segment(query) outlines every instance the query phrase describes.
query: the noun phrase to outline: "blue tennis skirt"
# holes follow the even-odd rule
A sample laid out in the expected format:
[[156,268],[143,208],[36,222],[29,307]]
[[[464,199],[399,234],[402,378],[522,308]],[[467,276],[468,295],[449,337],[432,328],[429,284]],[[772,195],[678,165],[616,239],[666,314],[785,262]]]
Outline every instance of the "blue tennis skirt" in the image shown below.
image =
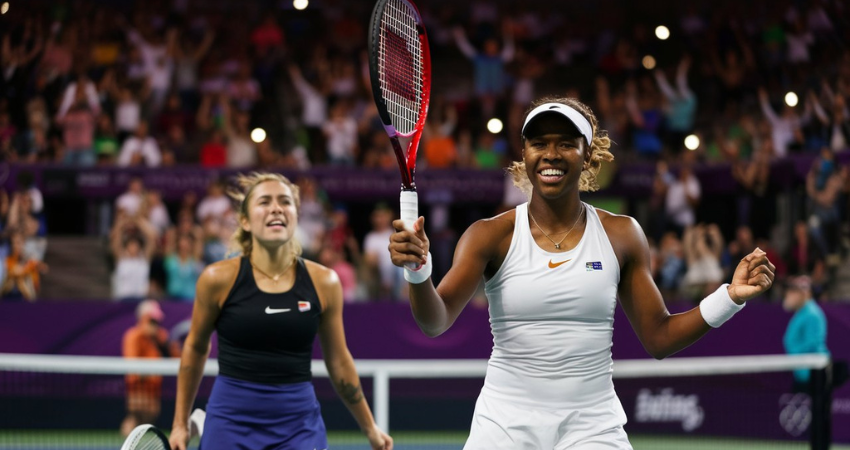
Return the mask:
[[218,375],[207,406],[205,423],[200,448],[206,450],[326,450],[328,446],[326,430],[312,383],[304,382],[291,384],[269,385],[245,381]]

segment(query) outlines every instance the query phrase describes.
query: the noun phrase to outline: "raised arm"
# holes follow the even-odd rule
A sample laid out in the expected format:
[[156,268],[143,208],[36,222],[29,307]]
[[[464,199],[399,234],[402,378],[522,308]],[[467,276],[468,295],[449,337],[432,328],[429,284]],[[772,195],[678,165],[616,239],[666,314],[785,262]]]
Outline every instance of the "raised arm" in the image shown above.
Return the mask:
[[458,48],[467,58],[472,59],[477,55],[477,51],[475,49],[471,44],[468,39],[465,32],[462,27],[456,26],[453,30],[454,39]]
[[708,245],[714,256],[718,258],[721,258],[725,245],[724,241],[723,236],[717,224],[711,224],[707,226],[707,233],[710,238],[708,241],[709,245]]
[[318,91],[309,83],[305,80],[299,67],[294,64],[290,64],[288,68],[291,80],[298,93],[303,99],[311,96],[318,95]]
[[688,265],[691,265],[695,263],[698,255],[696,250],[695,239],[696,234],[695,226],[689,226],[684,229],[682,240],[682,245],[684,253],[685,259]]
[[176,253],[177,245],[177,226],[172,226],[174,227],[170,227],[165,231],[163,245],[163,254],[167,256],[171,255]]
[[637,88],[636,83],[631,79],[626,86],[626,97],[625,102],[629,116],[636,127],[643,128],[645,123],[637,102]]
[[332,383],[337,393],[358,424],[361,430],[367,437],[375,450],[392,448],[392,439],[377,427],[370,409],[362,391],[360,379],[346,342],[343,321],[343,293],[340,281],[335,271],[309,262],[308,268],[323,304],[322,318],[319,331],[324,359]]
[[606,116],[609,114],[611,107],[610,85],[604,76],[597,76],[595,82],[597,107],[602,116]]
[[603,222],[616,252],[622,263],[619,293],[620,302],[637,336],[649,354],[658,359],[667,357],[691,345],[711,329],[707,317],[713,317],[714,307],[720,302],[726,308],[729,301],[741,306],[747,300],[763,293],[772,285],[775,267],[768,261],[765,253],[758,248],[743,259],[736,268],[731,284],[723,286],[704,300],[701,305],[683,313],[671,314],[667,309],[660,293],[651,276],[649,248],[644,234],[635,220],[624,216],[610,216]]
[[[499,246],[500,236],[511,232],[513,228],[512,221],[504,220],[504,214],[496,218],[479,221],[469,227],[460,239],[456,248],[452,266],[439,285],[435,287],[430,277],[420,282],[410,282],[410,302],[414,317],[421,330],[430,337],[436,337],[449,329],[463,309],[475,293],[489,263],[493,260]],[[420,217],[414,224],[415,231],[406,231],[402,222],[398,219],[392,223],[396,231],[391,238],[389,247],[394,265],[401,266],[408,262],[426,264],[430,243],[424,231],[424,218]]]
[[125,225],[127,221],[126,213],[120,210],[117,213],[115,221],[110,232],[110,249],[113,257],[116,259],[120,258],[123,252],[123,240],[124,236],[123,234]]
[[769,122],[774,126],[775,126],[779,119],[770,104],[768,94],[766,90],[763,87],[758,90],[759,103],[763,113]]
[[807,98],[807,107],[811,107],[812,111],[818,119],[823,125],[829,125],[830,121],[828,115],[820,103],[814,91],[809,91]]
[[663,95],[669,100],[675,100],[677,97],[677,95],[668,81],[665,75],[661,69],[657,69],[652,72],[658,86]]
[[510,63],[513,59],[515,55],[515,43],[513,33],[512,26],[509,21],[506,21],[502,27],[504,36],[504,40],[503,47],[501,53],[501,58],[504,63]]
[[686,55],[681,60],[677,69],[676,81],[676,85],[678,89],[678,93],[684,98],[690,98],[694,95],[688,85],[688,74],[691,64],[691,57]]
[[215,31],[210,27],[206,29],[206,30],[202,41],[192,54],[192,57],[195,62],[198,62],[204,58],[208,52],[212,45],[215,39]]
[[212,125],[212,121],[210,118],[210,114],[213,98],[213,94],[205,93],[202,98],[196,114],[196,125],[201,130],[208,131]]
[[204,249],[204,232],[203,227],[199,225],[194,225],[191,232],[193,237],[193,254],[194,258],[198,261],[202,261],[203,257]]
[[139,228],[144,236],[144,252],[146,259],[151,260],[156,250],[158,242],[158,233],[156,229],[147,218],[139,216],[136,219],[136,224]]

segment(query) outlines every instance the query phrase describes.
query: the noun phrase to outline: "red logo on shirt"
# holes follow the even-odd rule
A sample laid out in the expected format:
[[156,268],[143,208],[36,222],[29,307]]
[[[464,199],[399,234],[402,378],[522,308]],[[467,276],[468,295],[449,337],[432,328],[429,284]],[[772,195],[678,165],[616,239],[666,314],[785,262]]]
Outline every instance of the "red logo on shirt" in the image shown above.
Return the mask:
[[310,310],[311,309],[311,305],[309,302],[305,301],[299,301],[298,304],[298,308],[300,312],[305,312]]

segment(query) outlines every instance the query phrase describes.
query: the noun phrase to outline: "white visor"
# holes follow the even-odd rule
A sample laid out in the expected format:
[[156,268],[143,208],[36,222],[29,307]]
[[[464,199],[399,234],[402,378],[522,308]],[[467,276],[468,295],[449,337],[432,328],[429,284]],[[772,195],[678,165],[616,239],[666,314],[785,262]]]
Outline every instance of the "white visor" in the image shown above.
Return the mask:
[[558,113],[570,120],[576,126],[579,131],[585,138],[587,145],[591,144],[593,137],[592,127],[589,121],[580,113],[571,107],[561,103],[545,103],[532,110],[527,116],[523,125],[521,135],[525,137],[526,130],[530,122],[538,116],[545,113],[550,112]]

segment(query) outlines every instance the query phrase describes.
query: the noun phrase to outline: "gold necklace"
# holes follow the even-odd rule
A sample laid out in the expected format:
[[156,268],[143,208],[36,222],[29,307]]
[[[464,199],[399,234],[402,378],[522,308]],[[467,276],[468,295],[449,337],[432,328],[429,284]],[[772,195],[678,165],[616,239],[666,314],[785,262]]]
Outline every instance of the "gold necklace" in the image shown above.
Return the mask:
[[249,259],[249,262],[253,269],[256,270],[266,277],[272,280],[275,285],[282,275],[286,273],[287,270],[291,267],[293,263],[290,263],[280,274],[273,276],[270,275],[265,272],[257,267],[253,262],[253,261]]
[[[573,225],[566,233],[566,234],[560,241],[556,242],[541,228],[532,214],[529,205],[528,212],[530,218],[537,228],[543,233],[545,237],[553,243],[556,249],[560,249],[560,244],[562,243],[575,227],[582,216],[585,209],[582,202],[582,209],[579,215]],[[559,232],[554,234],[560,234]]]

